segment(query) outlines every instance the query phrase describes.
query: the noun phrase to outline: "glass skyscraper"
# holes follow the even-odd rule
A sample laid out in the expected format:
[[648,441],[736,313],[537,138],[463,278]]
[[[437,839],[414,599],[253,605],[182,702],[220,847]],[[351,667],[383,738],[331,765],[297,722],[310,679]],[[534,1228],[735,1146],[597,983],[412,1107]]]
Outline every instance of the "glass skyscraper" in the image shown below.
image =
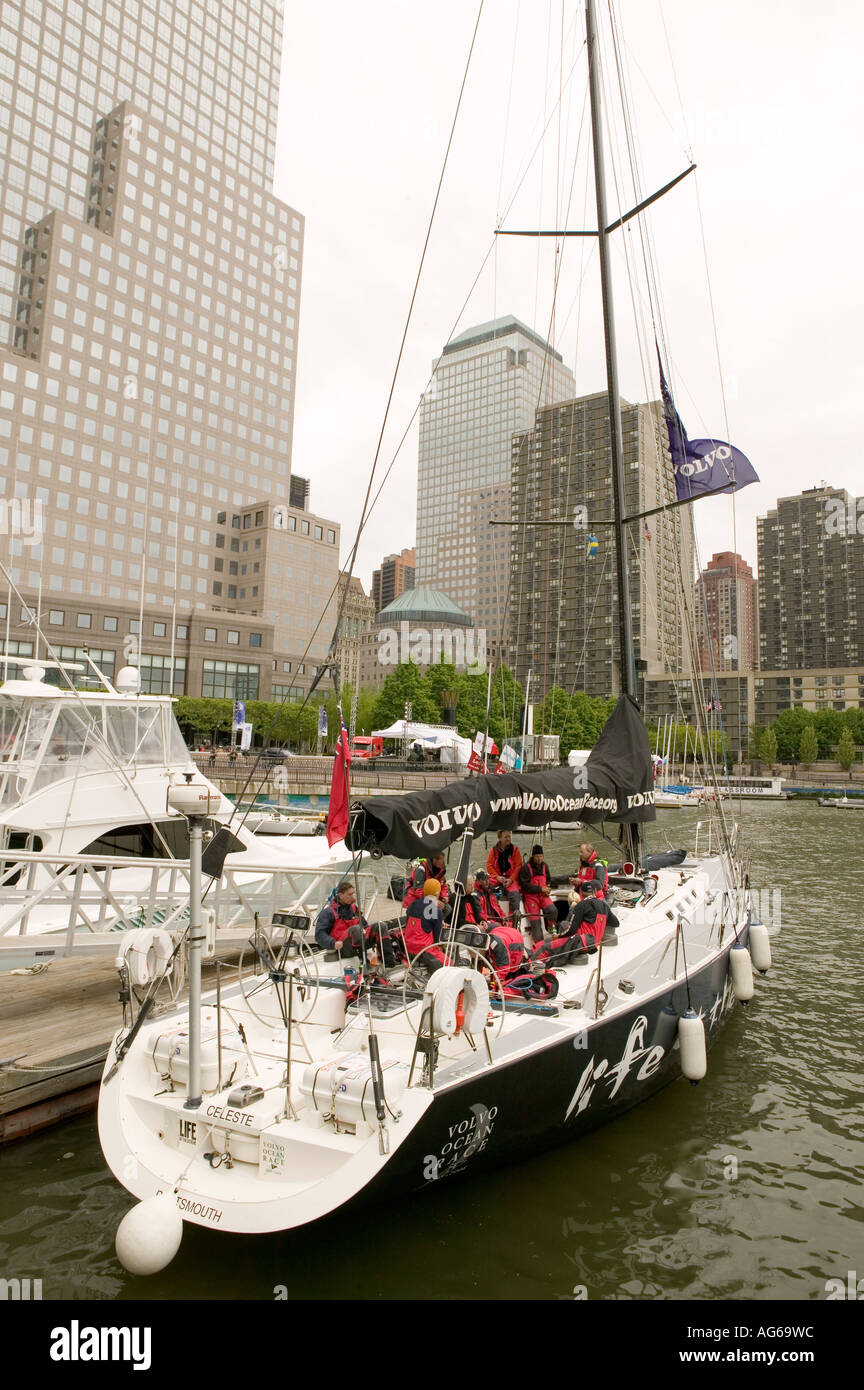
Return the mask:
[[489,521],[510,519],[511,441],[513,434],[533,427],[536,409],[576,395],[575,379],[559,354],[545,340],[510,315],[467,330],[449,342],[434,365],[434,376],[420,410],[416,584],[440,588],[473,618],[475,628],[486,630],[487,651],[498,652],[502,629],[506,651],[506,622],[511,538],[508,526],[490,526]]
[[[0,119],[10,134],[0,158],[0,477],[7,523],[0,547],[15,584],[33,605],[41,590],[41,623],[49,640],[72,651],[77,641],[121,662],[120,637],[137,635],[137,608],[144,601],[143,665],[153,688],[167,688],[159,666],[172,646],[188,693],[268,693],[271,682],[295,683],[297,663],[338,573],[338,526],[291,504],[290,483],[297,335],[304,228],[302,215],[272,196],[282,19],[277,0],[122,0],[5,0],[0,27]],[[40,537],[16,536],[14,498],[39,513]],[[24,609],[13,591],[9,643],[35,640]],[[309,656],[324,656],[332,630],[328,617]]]

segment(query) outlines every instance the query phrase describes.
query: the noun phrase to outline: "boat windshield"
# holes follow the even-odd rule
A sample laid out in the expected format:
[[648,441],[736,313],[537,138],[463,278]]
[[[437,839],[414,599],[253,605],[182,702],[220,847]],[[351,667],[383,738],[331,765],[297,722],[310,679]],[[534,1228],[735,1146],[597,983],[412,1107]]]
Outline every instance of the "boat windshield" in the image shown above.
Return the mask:
[[137,767],[160,765],[188,767],[190,759],[172,711],[162,702],[31,699],[23,700],[0,696],[0,805],[14,804],[49,785],[91,773],[116,770],[118,765],[131,774]]

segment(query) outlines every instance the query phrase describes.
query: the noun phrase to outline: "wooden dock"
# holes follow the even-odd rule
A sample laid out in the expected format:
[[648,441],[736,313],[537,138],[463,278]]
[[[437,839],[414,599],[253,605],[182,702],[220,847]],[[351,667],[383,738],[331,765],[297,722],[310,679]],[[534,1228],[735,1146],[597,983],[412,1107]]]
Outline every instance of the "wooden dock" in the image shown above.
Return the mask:
[[[112,959],[99,957],[58,959],[44,973],[33,975],[0,972],[0,1145],[24,1137],[57,1122],[95,1109],[103,1066],[110,1042],[122,1023],[122,1009],[118,1000],[119,975]],[[204,989],[215,985],[215,961],[204,961]],[[228,953],[236,959],[236,949]]]

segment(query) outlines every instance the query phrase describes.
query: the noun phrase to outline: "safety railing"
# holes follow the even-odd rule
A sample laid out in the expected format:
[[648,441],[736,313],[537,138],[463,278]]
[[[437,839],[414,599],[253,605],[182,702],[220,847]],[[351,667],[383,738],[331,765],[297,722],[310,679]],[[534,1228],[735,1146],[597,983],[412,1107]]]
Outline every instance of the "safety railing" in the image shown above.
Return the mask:
[[[72,954],[76,944],[98,935],[139,926],[161,926],[168,930],[185,925],[189,901],[189,861],[127,857],[49,855],[39,852],[17,851],[0,855],[0,946],[33,934],[64,943],[63,955]],[[205,882],[204,907],[214,912],[216,932],[246,929],[258,918],[270,918],[277,909],[306,909],[313,914],[344,875],[344,868],[275,867],[272,863],[256,865],[254,861],[225,868],[220,879]],[[364,871],[355,875],[363,910],[370,906],[380,889],[375,873]]]

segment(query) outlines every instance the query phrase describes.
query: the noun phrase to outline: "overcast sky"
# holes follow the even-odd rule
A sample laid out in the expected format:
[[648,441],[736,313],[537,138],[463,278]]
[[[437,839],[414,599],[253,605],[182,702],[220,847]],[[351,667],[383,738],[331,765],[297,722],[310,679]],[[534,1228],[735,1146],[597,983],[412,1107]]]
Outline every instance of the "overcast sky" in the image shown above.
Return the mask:
[[[685,168],[691,152],[699,170],[649,213],[677,403],[689,434],[728,438],[749,456],[761,480],[737,497],[737,549],[756,566],[756,521],[776,500],[822,481],[863,493],[857,428],[862,404],[861,146],[864,9],[858,1],[761,0],[618,0],[644,191],[652,191]],[[311,479],[313,510],[341,521],[344,560],[360,514],[477,13],[476,0],[364,0],[286,0],[276,194],[306,216],[293,467]],[[583,6],[563,0],[486,0],[377,473],[382,476],[427,384],[432,362],[453,332],[510,312],[545,336],[550,332],[555,249],[552,240],[500,238],[464,310],[462,306],[490,248],[499,217],[510,228],[594,225],[593,193],[582,125],[587,87]],[[596,253],[587,239],[568,239],[562,252],[554,324],[554,344],[574,371],[579,395],[605,389]],[[417,447],[415,423],[364,535],[357,570],[366,587],[382,556],[414,543]],[[657,378],[644,379],[623,236],[616,237],[616,299],[624,396],[635,402],[657,395]],[[696,504],[701,557],[732,546],[732,502],[724,497]],[[638,274],[640,314],[647,315],[636,221],[625,242]],[[703,226],[726,399],[724,414],[702,240]],[[606,66],[607,89],[615,96],[614,72]]]

